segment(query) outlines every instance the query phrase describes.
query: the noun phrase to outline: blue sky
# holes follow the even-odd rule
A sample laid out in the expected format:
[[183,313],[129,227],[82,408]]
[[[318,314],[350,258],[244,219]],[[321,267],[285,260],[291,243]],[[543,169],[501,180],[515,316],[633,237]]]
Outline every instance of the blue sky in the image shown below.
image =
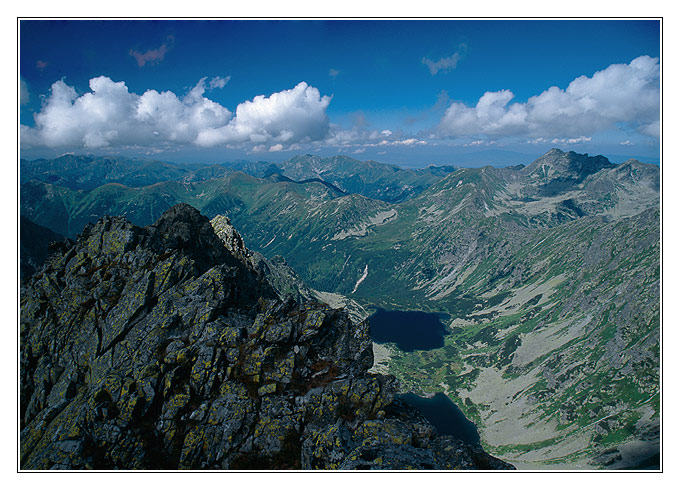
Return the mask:
[[170,160],[217,162],[241,158],[278,161],[299,153],[338,154],[411,166],[439,163],[523,163],[553,147],[609,155],[616,161],[632,156],[655,162],[659,157],[659,117],[660,25],[656,20],[526,20],[342,21],[338,20],[262,21],[47,21],[25,20],[20,22],[21,155],[26,158],[56,156],[64,153],[121,154]]

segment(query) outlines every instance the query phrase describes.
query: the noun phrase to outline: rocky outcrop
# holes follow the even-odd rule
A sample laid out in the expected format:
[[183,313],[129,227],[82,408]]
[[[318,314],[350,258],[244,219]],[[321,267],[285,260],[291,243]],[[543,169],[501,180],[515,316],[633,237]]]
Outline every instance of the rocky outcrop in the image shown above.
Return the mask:
[[239,233],[233,226],[227,216],[217,215],[210,222],[216,234],[222,241],[226,248],[262,280],[267,282],[276,292],[281,299],[291,296],[299,302],[317,299],[317,295],[303,282],[282,256],[275,256],[270,259],[265,258],[262,254],[248,249]]
[[49,259],[43,269],[28,282],[21,296],[20,413],[21,426],[20,453],[22,469],[508,469],[512,467],[484,453],[480,446],[469,446],[449,436],[441,436],[413,409],[392,400],[398,388],[393,377],[367,373],[374,359],[367,323],[354,324],[345,312],[317,302],[298,303],[290,297],[284,301],[251,262],[239,236],[215,234],[209,220],[185,204],[168,210],[155,224],[142,229],[121,218],[107,217],[86,228],[74,243]]
[[617,166],[611,163],[607,158],[601,155],[591,156],[587,154],[579,154],[572,151],[564,152],[554,147],[548,152],[520,171],[526,175],[530,175],[544,180],[565,179],[570,179],[576,181],[581,181],[587,176],[595,173],[603,169],[611,169]]

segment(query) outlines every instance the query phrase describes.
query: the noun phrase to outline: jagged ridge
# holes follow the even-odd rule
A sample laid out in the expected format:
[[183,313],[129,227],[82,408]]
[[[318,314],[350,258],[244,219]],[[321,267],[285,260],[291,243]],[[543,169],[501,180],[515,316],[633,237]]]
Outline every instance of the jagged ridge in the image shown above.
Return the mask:
[[441,436],[413,410],[392,401],[397,389],[394,377],[367,373],[374,360],[366,323],[353,324],[346,313],[315,302],[300,304],[290,298],[282,302],[273,287],[248,263],[248,252],[234,233],[226,234],[227,245],[215,234],[209,221],[188,205],[177,205],[166,212],[155,224],[141,229],[122,218],[104,218],[84,230],[73,245],[50,258],[44,268],[27,283],[21,297],[21,467],[25,469],[243,469],[247,468],[362,469],[511,469],[508,465],[488,455],[478,446],[468,446],[450,436]]

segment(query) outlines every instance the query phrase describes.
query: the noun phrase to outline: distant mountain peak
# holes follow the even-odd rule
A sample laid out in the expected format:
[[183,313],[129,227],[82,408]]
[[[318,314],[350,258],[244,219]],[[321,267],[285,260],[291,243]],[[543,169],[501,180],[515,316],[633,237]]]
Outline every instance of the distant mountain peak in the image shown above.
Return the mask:
[[524,173],[544,180],[565,179],[575,180],[579,181],[586,177],[603,169],[616,167],[607,158],[601,155],[590,156],[586,153],[580,154],[573,151],[565,152],[557,148],[553,148],[548,152],[534,161],[523,170]]
[[631,165],[635,166],[644,165],[643,163],[636,159],[632,158],[630,158],[621,164],[621,166],[627,165]]

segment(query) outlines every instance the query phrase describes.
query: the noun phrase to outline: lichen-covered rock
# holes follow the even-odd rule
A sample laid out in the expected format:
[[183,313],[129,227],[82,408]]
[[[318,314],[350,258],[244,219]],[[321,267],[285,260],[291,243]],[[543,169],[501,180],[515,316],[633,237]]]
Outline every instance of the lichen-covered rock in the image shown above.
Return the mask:
[[418,413],[393,401],[397,388],[393,377],[367,373],[373,360],[367,323],[353,323],[345,312],[311,301],[301,304],[290,298],[282,301],[262,271],[255,268],[240,237],[232,230],[219,238],[208,220],[186,204],[172,207],[154,225],[141,229],[120,218],[105,218],[88,227],[64,253],[53,255],[41,271],[26,283],[21,296],[21,467],[25,469],[401,469],[510,468],[481,450],[437,433]]
[[281,298],[292,296],[297,302],[304,302],[316,298],[315,292],[307,286],[281,256],[277,256],[267,259],[260,253],[247,249],[241,236],[231,223],[228,217],[221,215],[217,215],[211,220],[211,224],[216,234],[222,241],[227,249],[236,257],[249,267],[249,269],[271,286]]

